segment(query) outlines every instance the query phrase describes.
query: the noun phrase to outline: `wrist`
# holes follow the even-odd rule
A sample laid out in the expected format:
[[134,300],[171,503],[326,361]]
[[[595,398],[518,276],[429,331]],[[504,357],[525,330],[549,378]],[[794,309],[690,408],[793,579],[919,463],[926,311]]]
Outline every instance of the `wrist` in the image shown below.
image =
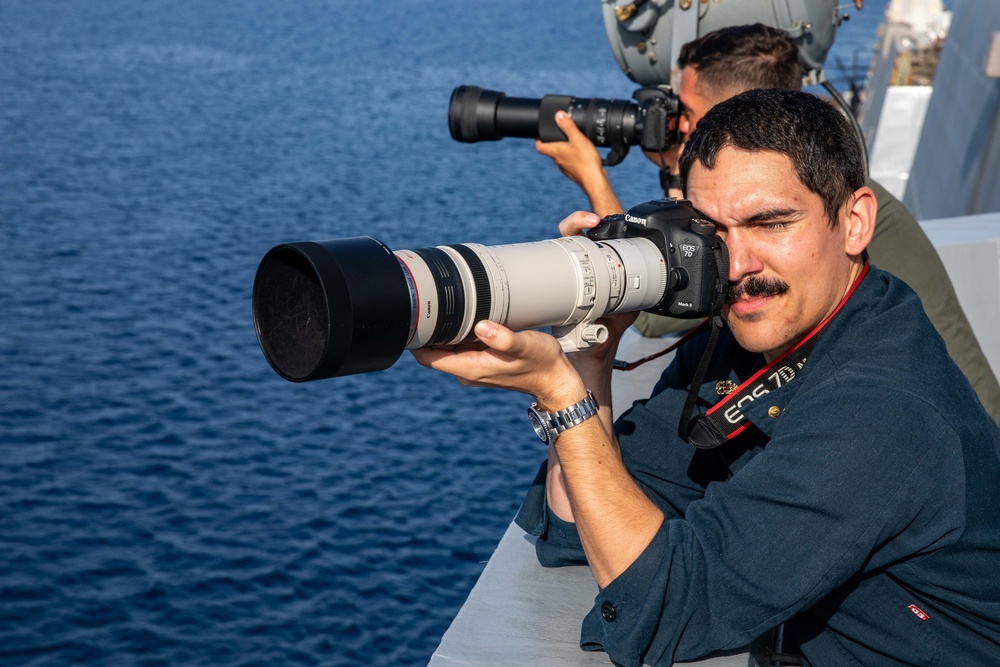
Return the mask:
[[591,204],[594,213],[604,216],[622,212],[622,208],[605,172],[601,170],[597,176],[583,183],[583,190]]
[[583,398],[557,410],[551,411],[545,410],[536,402],[529,408],[528,413],[529,420],[538,437],[547,445],[552,445],[562,433],[583,423],[599,414],[600,408],[592,392],[588,390]]
[[579,381],[555,387],[541,395],[535,397],[535,402],[537,409],[549,412],[555,412],[580,401],[588,394],[588,389],[580,379]]
[[578,401],[586,395],[588,387],[578,371],[566,355],[561,355],[554,365],[547,373],[538,376],[537,382],[532,387],[526,388],[526,393],[532,396],[542,410],[549,411],[559,410]]

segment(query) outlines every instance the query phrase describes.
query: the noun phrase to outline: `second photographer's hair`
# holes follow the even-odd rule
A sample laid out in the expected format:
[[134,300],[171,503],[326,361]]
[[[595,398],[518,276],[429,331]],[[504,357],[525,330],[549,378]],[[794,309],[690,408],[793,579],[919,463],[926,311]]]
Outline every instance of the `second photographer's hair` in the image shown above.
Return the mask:
[[755,88],[778,88],[797,90],[801,88],[803,75],[795,42],[782,30],[759,23],[750,25],[740,25],[723,28],[706,34],[685,44],[681,49],[678,60],[678,67],[690,67],[698,71],[698,84],[714,97],[718,98]]
[[774,151],[789,157],[801,182],[823,200],[829,224],[836,228],[840,208],[856,190],[864,186],[866,178],[864,157],[851,123],[839,109],[817,96],[804,92],[773,89],[757,89],[742,93],[716,105],[702,118],[686,144],[679,163],[681,176],[685,184],[692,165],[697,161],[708,169],[713,169],[718,152],[728,146],[747,151]]

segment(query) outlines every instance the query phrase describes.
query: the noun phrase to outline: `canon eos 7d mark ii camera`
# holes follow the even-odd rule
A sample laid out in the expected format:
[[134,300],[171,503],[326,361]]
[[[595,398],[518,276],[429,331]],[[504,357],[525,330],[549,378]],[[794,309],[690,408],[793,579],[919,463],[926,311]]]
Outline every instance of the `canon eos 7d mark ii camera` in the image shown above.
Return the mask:
[[485,318],[518,330],[549,326],[568,352],[607,341],[607,329],[596,320],[607,314],[642,310],[682,318],[703,318],[721,309],[727,287],[728,253],[712,222],[705,219],[685,200],[663,199],[633,207],[627,214],[607,217],[587,235],[500,246],[462,244],[393,251],[379,241],[368,237],[280,244],[267,252],[259,264],[253,288],[252,307],[257,336],[265,358],[281,377],[296,382],[388,369],[406,349],[454,344],[473,339],[473,326]]
[[540,99],[506,97],[505,93],[467,85],[455,88],[450,99],[448,117],[451,136],[457,141],[469,143],[500,139],[504,137],[538,138],[545,142],[566,141],[566,136],[555,123],[554,116],[558,110],[566,111],[583,134],[596,146],[611,149],[602,160],[607,167],[620,163],[632,146],[637,145],[646,151],[661,152],[678,142],[677,119],[679,112],[678,98],[669,85],[653,85],[640,88],[633,93],[634,102],[626,100],[572,97],[565,95],[546,95]]

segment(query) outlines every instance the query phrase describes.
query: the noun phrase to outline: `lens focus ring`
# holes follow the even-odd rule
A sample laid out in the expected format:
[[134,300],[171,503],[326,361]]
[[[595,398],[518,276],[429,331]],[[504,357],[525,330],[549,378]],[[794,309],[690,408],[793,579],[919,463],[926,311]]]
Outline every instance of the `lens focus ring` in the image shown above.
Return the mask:
[[467,264],[472,277],[475,293],[475,312],[473,326],[480,321],[489,318],[492,305],[492,293],[488,274],[482,261],[476,252],[464,244],[455,244],[447,246],[460,254]]

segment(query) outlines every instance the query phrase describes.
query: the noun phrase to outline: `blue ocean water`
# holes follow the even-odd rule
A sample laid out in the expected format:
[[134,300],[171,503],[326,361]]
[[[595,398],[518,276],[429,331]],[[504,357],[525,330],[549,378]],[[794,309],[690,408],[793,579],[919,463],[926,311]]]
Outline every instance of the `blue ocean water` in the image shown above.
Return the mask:
[[[229,0],[212,3],[190,0],[5,0],[0,5],[0,613],[0,665],[425,665],[514,513],[544,453],[525,422],[526,397],[458,385],[403,358],[388,371],[300,385],[281,381],[263,361],[251,326],[250,289],[258,260],[276,242],[371,234],[397,249],[469,241],[491,244],[550,238],[563,215],[586,205],[580,193],[523,139],[468,146],[451,141],[445,123],[447,100],[455,85],[475,84],[533,98],[550,92],[627,99],[633,88],[610,56],[597,2],[338,0]],[[884,2],[871,2],[844,27],[835,49],[842,62],[867,61]],[[632,156],[611,175],[627,206],[656,195],[656,173]]]

